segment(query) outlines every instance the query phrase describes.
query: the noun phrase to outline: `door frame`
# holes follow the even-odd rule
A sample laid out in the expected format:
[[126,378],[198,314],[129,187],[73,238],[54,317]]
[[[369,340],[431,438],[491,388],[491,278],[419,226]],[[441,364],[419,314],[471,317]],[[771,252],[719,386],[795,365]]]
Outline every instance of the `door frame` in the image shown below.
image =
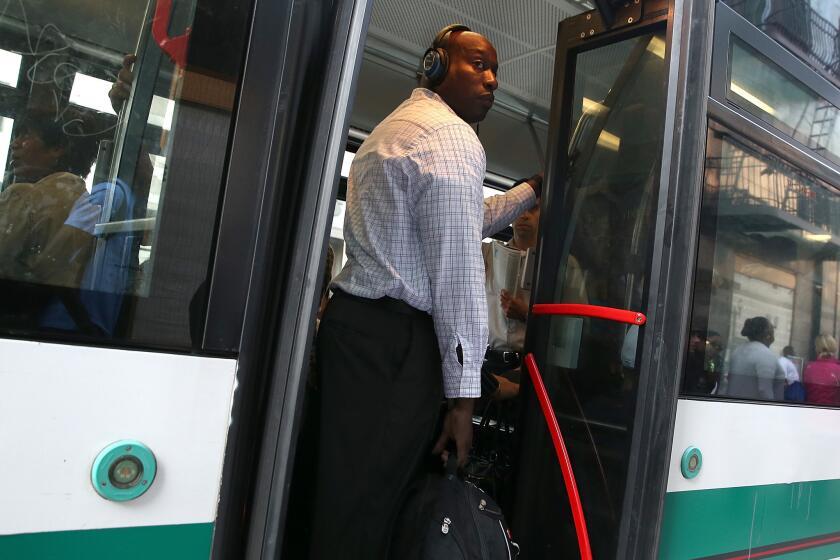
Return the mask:
[[685,361],[686,341],[690,325],[691,303],[699,233],[699,220],[705,163],[707,116],[707,101],[711,78],[714,17],[716,3],[712,0],[696,2],[670,2],[667,37],[668,89],[666,99],[666,116],[658,208],[648,305],[649,335],[643,339],[639,394],[628,477],[628,487],[623,510],[624,518],[632,521],[621,528],[619,547],[627,558],[650,558],[651,551],[658,550],[679,390]]
[[256,0],[240,91],[209,296],[204,347],[239,351],[237,386],[231,418],[211,557],[215,559],[241,558],[256,559],[279,557],[282,548],[288,492],[300,422],[302,401],[329,232],[343,153],[372,0],[343,0],[329,4],[283,0]]

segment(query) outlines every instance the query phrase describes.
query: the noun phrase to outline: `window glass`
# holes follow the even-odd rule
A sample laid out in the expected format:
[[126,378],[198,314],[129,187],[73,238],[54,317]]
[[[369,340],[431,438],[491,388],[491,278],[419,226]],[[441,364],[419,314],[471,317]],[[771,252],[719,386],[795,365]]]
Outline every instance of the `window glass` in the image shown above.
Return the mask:
[[714,123],[709,128],[697,272],[683,386],[683,393],[742,399],[802,402],[840,406],[840,364],[837,360],[837,347],[840,277],[838,258],[840,247],[840,193],[770,153],[755,146]]
[[11,144],[12,132],[14,124],[13,119],[6,117],[0,117],[0,169],[5,170]]
[[8,86],[15,87],[17,86],[21,63],[21,55],[6,50],[0,49],[0,83]]
[[840,79],[840,52],[837,48],[836,39],[840,33],[838,26],[840,22],[840,4],[835,0],[724,0],[727,4],[747,20],[798,56],[811,64],[833,79]]
[[840,128],[837,123],[840,110],[789,75],[768,59],[733,37],[730,49],[730,70],[727,97],[768,123],[778,128],[813,150],[840,164]]
[[0,334],[187,349],[201,332],[206,281],[236,86],[239,76],[247,24],[245,4],[207,0],[166,2],[117,0],[70,3],[49,0],[27,3],[10,2],[0,17],[0,161],[4,170],[0,193]]
[[[664,33],[658,32],[582,53],[576,56],[572,105],[576,116],[568,147],[570,166],[564,192],[563,213],[553,220],[553,235],[565,241],[557,256],[543,251],[539,268],[556,271],[556,283],[547,275],[540,279],[557,287],[546,301],[589,304],[641,311],[645,309],[661,159],[664,88],[650,86],[665,83]],[[599,319],[554,317],[532,319],[530,325],[545,333],[534,341],[535,353],[574,466],[590,533],[600,536],[592,542],[595,558],[615,557],[639,381],[637,354],[642,332],[636,327]],[[549,557],[553,551],[576,547],[573,535],[564,530],[572,521],[559,515],[555,519],[529,518],[529,512],[553,511],[565,499],[559,467],[536,467],[554,458],[544,452],[551,446],[538,407],[528,410],[528,425],[523,428],[522,463],[530,466],[518,485],[516,529],[526,532],[523,546],[545,547],[531,551],[535,557]],[[541,473],[551,473],[551,479],[540,479]]]

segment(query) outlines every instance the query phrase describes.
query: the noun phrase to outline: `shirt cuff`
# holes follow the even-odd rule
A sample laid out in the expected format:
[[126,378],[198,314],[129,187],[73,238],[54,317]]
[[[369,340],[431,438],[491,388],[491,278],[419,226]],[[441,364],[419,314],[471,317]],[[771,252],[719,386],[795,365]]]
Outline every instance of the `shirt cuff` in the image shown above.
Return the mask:
[[537,200],[536,195],[531,185],[523,181],[507,191],[507,194],[520,204],[530,203],[529,207],[535,205]]
[[455,360],[451,361],[447,361],[443,365],[444,394],[446,398],[477,398],[481,396],[481,365],[473,366],[463,366]]

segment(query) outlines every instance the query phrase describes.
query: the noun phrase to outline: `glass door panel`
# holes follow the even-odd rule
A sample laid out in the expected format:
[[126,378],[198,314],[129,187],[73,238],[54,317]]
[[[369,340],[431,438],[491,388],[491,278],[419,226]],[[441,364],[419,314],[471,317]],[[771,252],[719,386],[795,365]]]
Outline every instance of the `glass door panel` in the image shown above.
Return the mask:
[[[641,311],[645,310],[661,159],[666,74],[664,29],[573,55],[573,88],[571,92],[571,131],[567,145],[568,165],[563,191],[552,196],[563,208],[549,208],[550,218],[544,221],[539,283],[554,290],[541,290],[540,303],[582,303]],[[639,328],[599,319],[531,318],[529,337],[568,447],[580,491],[596,559],[616,555],[638,383],[637,349],[641,341]],[[525,409],[514,533],[532,558],[547,558],[577,548],[561,476],[539,408],[528,402]]]

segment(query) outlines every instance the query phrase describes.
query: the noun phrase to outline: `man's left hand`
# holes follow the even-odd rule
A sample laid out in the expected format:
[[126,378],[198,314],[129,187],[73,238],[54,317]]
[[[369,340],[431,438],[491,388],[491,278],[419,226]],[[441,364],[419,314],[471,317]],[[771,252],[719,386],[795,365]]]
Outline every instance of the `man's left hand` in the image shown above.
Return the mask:
[[466,464],[472,444],[473,431],[472,418],[475,399],[469,398],[454,399],[454,403],[445,416],[442,432],[434,448],[432,454],[441,455],[445,465],[448,456],[447,445],[450,441],[454,442],[457,454],[458,466],[462,467]]

